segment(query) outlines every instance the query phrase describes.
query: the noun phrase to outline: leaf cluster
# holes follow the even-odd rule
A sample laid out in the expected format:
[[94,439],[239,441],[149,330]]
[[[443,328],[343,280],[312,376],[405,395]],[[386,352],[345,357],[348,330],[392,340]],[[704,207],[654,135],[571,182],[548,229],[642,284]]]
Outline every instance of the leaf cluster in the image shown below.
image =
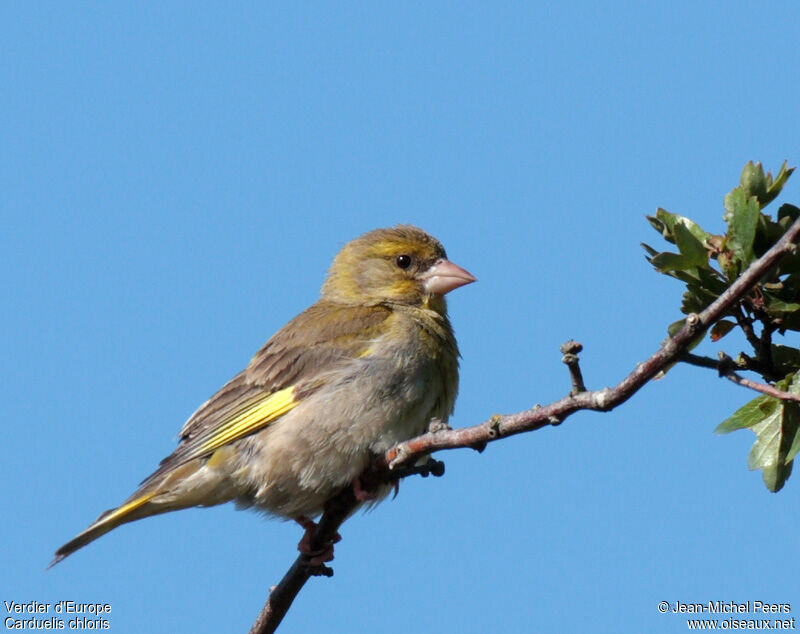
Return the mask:
[[[660,209],[647,219],[665,240],[677,247],[677,251],[659,251],[644,243],[648,260],[658,272],[679,280],[686,285],[680,310],[686,315],[704,310],[733,284],[751,264],[777,242],[800,215],[800,207],[786,203],[780,206],[774,219],[762,210],[777,198],[794,169],[783,164],[775,178],[758,163],[748,162],[742,171],[739,185],[725,196],[723,219],[728,227],[724,234],[710,234],[689,218]],[[732,306],[724,317],[710,327],[710,339],[716,343],[737,327],[742,331],[750,347],[749,352],[741,351],[733,362],[736,370],[756,372],[767,382],[784,391],[800,394],[800,348],[772,343],[774,335],[800,331],[800,252],[782,259],[774,271],[759,281],[743,299]],[[724,433],[747,427],[758,435],[748,462],[750,469],[761,469],[765,484],[771,492],[779,490],[790,475],[794,457],[800,448],[800,404],[764,395],[749,402],[717,427],[717,432]],[[685,320],[681,320],[668,327],[671,335],[680,330]],[[697,346],[709,332],[703,332],[692,345]],[[723,352],[720,358],[729,358]]]

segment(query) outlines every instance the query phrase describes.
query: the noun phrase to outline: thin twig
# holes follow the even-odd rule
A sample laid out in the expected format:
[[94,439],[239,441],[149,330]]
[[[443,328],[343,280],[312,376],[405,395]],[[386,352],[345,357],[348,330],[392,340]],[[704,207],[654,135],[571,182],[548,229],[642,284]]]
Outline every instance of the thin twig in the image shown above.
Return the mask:
[[754,350],[759,358],[761,353],[761,341],[753,329],[753,319],[745,314],[742,306],[738,305],[733,313],[739,326],[742,330],[748,342]]
[[687,352],[680,357],[680,361],[700,367],[714,369],[718,371],[720,377],[724,377],[736,384],[773,397],[782,400],[800,402],[800,394],[795,394],[781,390],[772,385],[758,382],[746,378],[736,373],[734,369],[735,365],[734,361],[727,356],[719,360],[707,357],[692,354]]
[[[800,235],[800,219],[797,219],[777,243],[755,262],[723,293],[701,313],[687,316],[684,326],[676,335],[667,339],[653,355],[635,367],[632,372],[613,388],[573,393],[548,405],[509,415],[495,415],[478,425],[457,429],[445,429],[427,433],[399,444],[390,450],[370,468],[373,474],[398,477],[401,465],[410,464],[433,451],[461,448],[481,448],[500,438],[559,424],[570,415],[581,410],[609,411],[625,402],[651,379],[670,365],[679,360],[695,339],[723,316],[787,254],[796,252],[795,243]],[[298,592],[311,574],[299,564],[302,554],[271,593],[256,623],[251,630],[251,634],[274,632]],[[352,506],[326,509],[312,538],[312,546],[328,544],[339,526],[355,507],[354,502]],[[344,495],[353,491],[344,491],[339,495]]]
[[586,391],[580,367],[578,353],[582,352],[583,346],[578,342],[570,340],[561,345],[560,350],[563,355],[562,360],[568,367],[572,384],[571,394],[576,394]]
[[757,382],[738,375],[734,372],[730,371],[723,374],[724,377],[739,385],[770,396],[782,400],[800,402],[800,395],[783,391],[771,385]]

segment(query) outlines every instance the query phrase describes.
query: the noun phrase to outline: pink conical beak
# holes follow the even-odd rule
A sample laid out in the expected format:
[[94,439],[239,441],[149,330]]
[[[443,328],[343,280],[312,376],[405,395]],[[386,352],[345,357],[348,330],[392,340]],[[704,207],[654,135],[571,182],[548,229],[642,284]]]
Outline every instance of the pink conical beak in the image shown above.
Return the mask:
[[423,287],[427,293],[443,295],[459,287],[476,281],[475,277],[464,269],[446,259],[441,259],[428,269],[420,278],[423,282]]

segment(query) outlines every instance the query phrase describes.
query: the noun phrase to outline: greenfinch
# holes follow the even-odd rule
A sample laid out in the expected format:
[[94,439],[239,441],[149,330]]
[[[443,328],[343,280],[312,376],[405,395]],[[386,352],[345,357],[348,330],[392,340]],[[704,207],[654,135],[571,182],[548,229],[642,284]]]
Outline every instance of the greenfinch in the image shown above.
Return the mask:
[[346,244],[333,260],[318,301],[289,322],[260,349],[244,370],[237,374],[191,416],[180,431],[178,446],[123,504],[104,513],[84,531],[58,549],[51,566],[119,525],[150,516],[194,506],[211,506],[230,501],[280,517],[295,519],[308,530],[328,499],[350,484],[359,495],[359,477],[375,454],[381,454],[396,444],[425,432],[432,420],[446,421],[453,410],[458,387],[458,348],[447,313],[445,293],[476,280],[471,274],[448,260],[440,242],[417,227],[405,225],[374,230]]

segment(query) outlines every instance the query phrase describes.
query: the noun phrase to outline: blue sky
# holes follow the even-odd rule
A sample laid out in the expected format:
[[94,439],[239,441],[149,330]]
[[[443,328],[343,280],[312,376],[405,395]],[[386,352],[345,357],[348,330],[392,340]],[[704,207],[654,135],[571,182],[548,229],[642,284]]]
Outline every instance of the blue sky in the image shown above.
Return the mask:
[[[127,495],[174,447],[174,435],[191,412],[239,369],[278,327],[316,299],[327,265],[344,242],[372,228],[410,221],[440,237],[452,258],[480,280],[451,294],[450,309],[462,352],[461,390],[452,424],[463,426],[560,398],[570,386],[557,346],[569,337],[583,342],[582,366],[589,388],[614,384],[655,349],[679,313],[681,286],[651,271],[638,242],[659,243],[643,216],[660,207],[692,217],[710,231],[722,231],[722,199],[750,158],[775,171],[783,160],[800,164],[798,12],[794,3],[556,3],[138,3],[5,3],[0,10],[0,209],[0,263],[5,514],[0,589],[3,600],[108,602],[112,632],[244,632],[296,554],[299,528],[227,506],[169,514],[122,527],[45,573],[53,550]],[[713,435],[714,426],[753,395],[699,369],[678,367],[611,414],[578,413],[560,427],[497,442],[481,455],[467,450],[446,453],[446,477],[404,481],[399,497],[345,524],[332,578],[310,581],[280,631],[478,632],[497,631],[675,632],[686,628],[683,618],[657,612],[659,600],[789,602],[800,617],[797,588],[799,475],[775,496],[745,464],[753,434]],[[781,200],[799,202],[800,177],[794,176]]]

